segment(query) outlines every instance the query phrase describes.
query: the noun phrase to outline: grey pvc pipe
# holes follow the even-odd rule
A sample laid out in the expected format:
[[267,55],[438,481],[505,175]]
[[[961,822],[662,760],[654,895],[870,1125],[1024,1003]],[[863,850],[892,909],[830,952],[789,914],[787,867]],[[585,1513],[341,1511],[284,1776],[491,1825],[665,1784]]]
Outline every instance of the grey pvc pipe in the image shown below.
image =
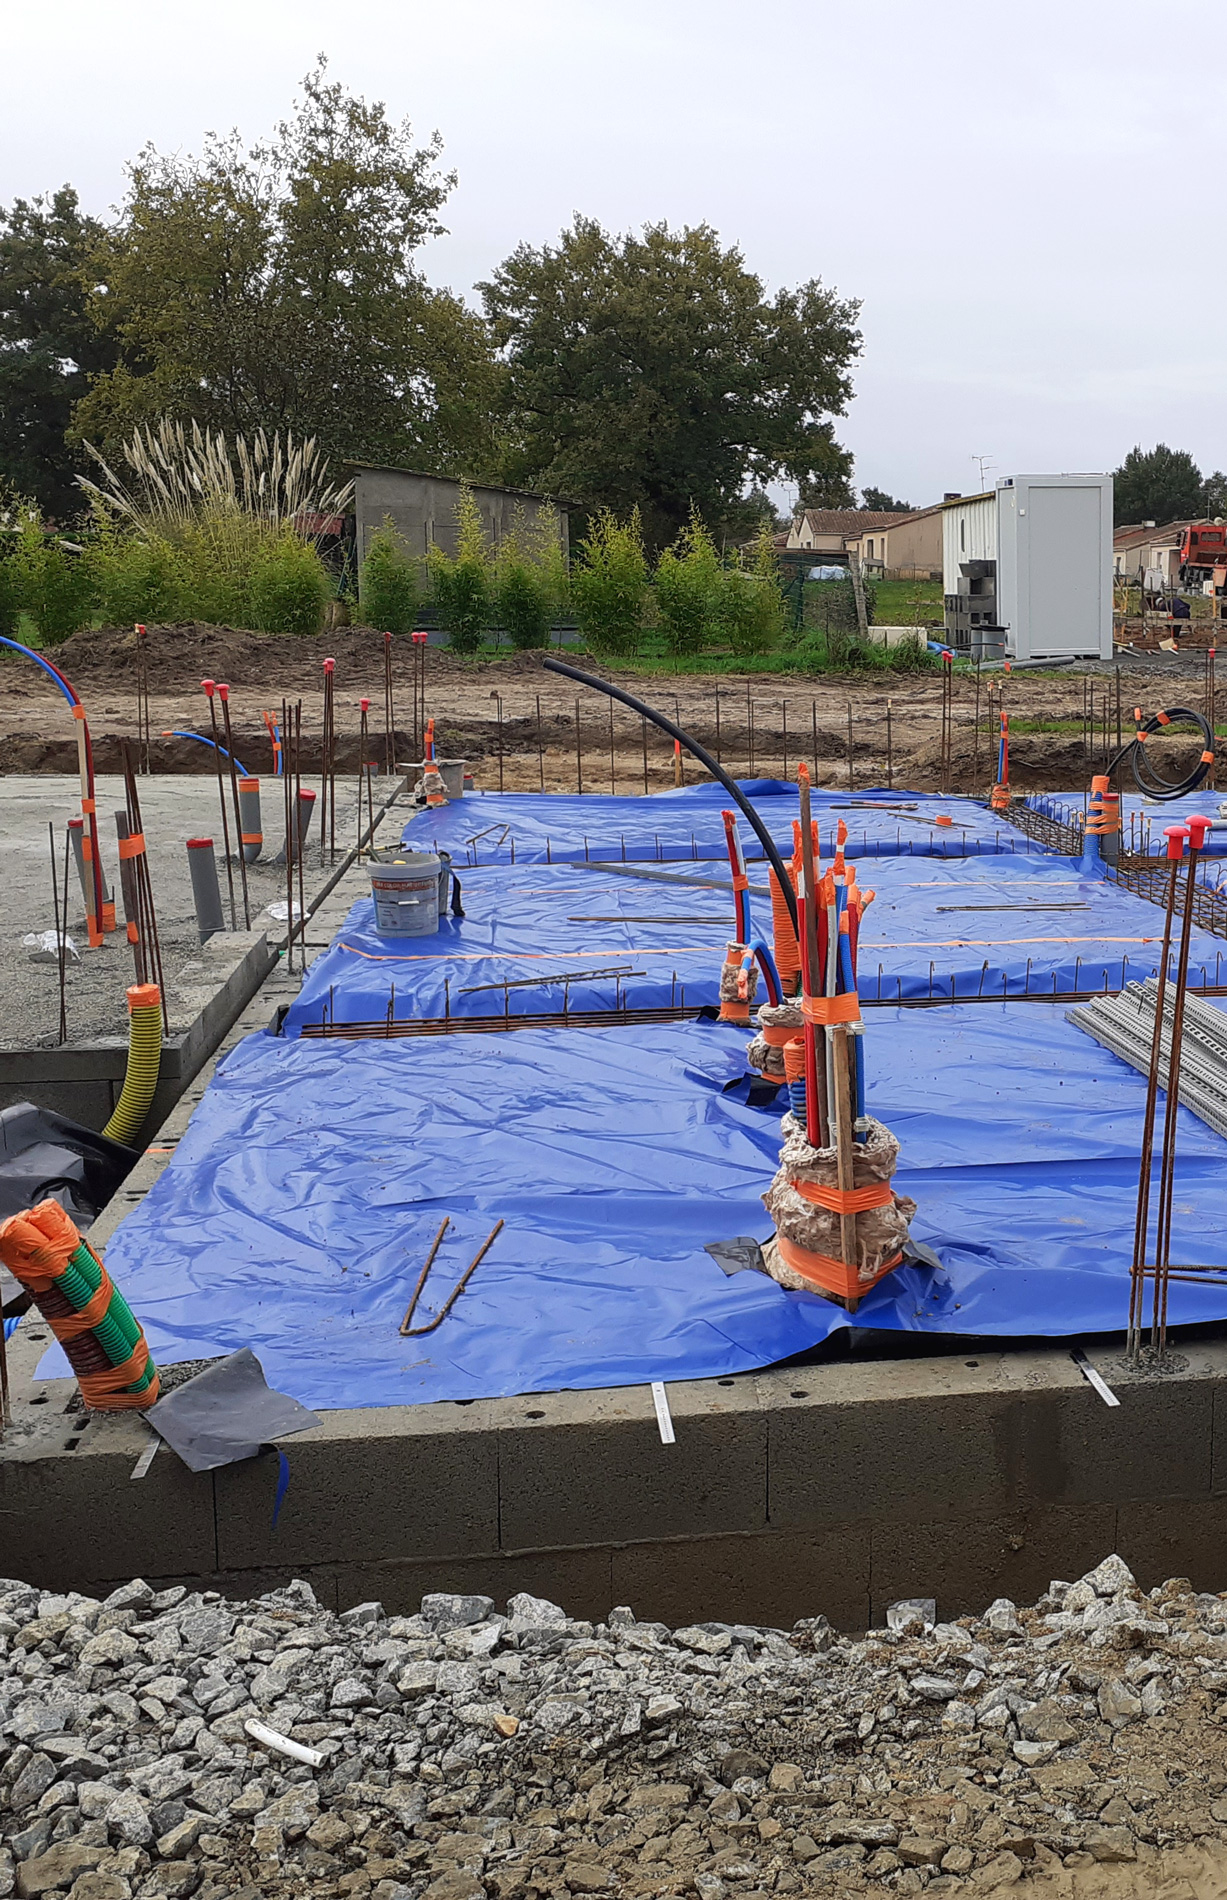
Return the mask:
[[[316,802],[316,793],[303,787],[298,794],[296,819],[297,823],[297,856],[301,858],[310,829]],[[286,860],[286,849],[285,844],[271,863],[284,864]]]
[[[134,859],[121,856],[119,861],[121,893],[125,920],[130,941],[135,941],[134,932],[138,924],[137,882]],[[121,843],[127,840],[131,834],[126,810],[118,810],[114,813],[117,835]]]
[[225,927],[213,840],[209,838],[188,839],[186,846],[200,942],[204,945],[213,934],[223,931]]
[[245,862],[252,863],[258,860],[263,842],[260,790],[259,778],[240,777],[238,782],[242,856]]
[[300,854],[305,846],[309,834],[317,800],[315,792],[303,787],[298,793],[298,846]]

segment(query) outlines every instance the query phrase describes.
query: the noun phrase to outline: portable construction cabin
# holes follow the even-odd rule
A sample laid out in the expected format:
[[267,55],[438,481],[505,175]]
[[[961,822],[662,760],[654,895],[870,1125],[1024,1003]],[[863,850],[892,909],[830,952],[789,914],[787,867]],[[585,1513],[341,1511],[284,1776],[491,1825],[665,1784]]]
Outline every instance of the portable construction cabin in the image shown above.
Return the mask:
[[1016,660],[1112,657],[1113,484],[1110,475],[1085,475],[1022,475],[999,479],[994,489],[976,496],[953,499],[943,506],[943,573],[947,637],[958,650],[991,657],[999,653]]

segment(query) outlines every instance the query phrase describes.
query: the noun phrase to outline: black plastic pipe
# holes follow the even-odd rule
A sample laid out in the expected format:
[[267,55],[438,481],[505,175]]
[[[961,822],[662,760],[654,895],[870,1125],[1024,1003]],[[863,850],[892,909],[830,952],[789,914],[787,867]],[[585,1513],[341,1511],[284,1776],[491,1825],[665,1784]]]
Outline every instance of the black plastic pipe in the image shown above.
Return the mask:
[[545,657],[542,662],[544,668],[615,699],[654,724],[671,738],[681,743],[724,787],[754,830],[783,893],[795,932],[798,927],[796,899],[791,880],[764,823],[734,781],[708,751],[680,727],[636,697],[611,683],[592,676],[551,657]]

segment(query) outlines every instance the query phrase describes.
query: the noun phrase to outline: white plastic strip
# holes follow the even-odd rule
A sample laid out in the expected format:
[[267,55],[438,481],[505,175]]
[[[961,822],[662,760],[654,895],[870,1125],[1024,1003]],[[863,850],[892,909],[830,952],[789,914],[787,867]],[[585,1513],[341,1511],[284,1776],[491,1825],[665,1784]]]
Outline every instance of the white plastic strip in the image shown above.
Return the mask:
[[668,1445],[675,1443],[675,1435],[664,1382],[652,1382],[651,1389],[660,1436],[662,1443]]
[[141,1453],[130,1475],[130,1480],[134,1481],[144,1479],[148,1472],[161,1442],[160,1438],[153,1436],[151,1441]]
[[314,1768],[322,1766],[325,1760],[324,1754],[281,1735],[257,1719],[247,1719],[244,1723],[245,1732],[261,1745]]
[[1119,1399],[1080,1349],[1074,1349],[1071,1353],[1071,1357],[1086,1380],[1098,1393],[1108,1407],[1119,1407],[1120,1403]]

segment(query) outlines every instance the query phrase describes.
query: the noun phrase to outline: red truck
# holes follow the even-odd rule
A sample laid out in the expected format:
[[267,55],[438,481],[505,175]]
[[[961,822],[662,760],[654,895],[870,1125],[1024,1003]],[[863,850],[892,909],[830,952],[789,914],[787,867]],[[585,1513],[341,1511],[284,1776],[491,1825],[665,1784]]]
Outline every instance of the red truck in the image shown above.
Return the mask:
[[1179,578],[1182,584],[1210,579],[1215,568],[1227,565],[1227,526],[1199,523],[1185,528],[1181,537]]

